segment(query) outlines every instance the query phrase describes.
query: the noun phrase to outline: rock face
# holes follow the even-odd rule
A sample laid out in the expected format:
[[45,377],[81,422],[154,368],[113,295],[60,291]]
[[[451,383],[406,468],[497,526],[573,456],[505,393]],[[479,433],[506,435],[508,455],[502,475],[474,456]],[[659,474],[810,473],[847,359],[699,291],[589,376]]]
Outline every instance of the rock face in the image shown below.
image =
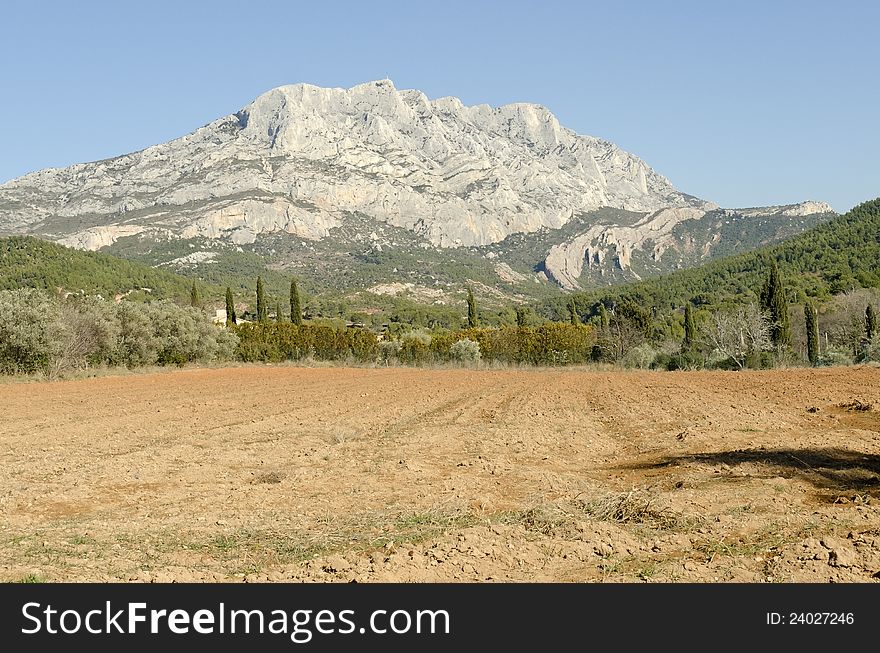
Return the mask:
[[649,214],[631,226],[611,226],[597,225],[569,241],[552,246],[544,262],[547,275],[565,289],[576,289],[585,266],[601,268],[606,259],[611,257],[617,269],[624,270],[630,267],[633,251],[643,248],[650,241],[651,256],[656,260],[660,258],[665,250],[674,244],[672,233],[674,227],[683,221],[703,217],[707,211],[694,208],[665,209]]
[[798,204],[790,205],[743,209],[738,211],[746,216],[758,216],[776,213],[788,217],[798,217],[816,214],[829,213],[835,212],[830,205],[824,202],[812,201],[806,201]]
[[0,233],[37,233],[91,250],[110,244],[118,237],[146,231],[184,238],[199,236],[249,243],[264,233],[285,232],[307,239],[325,238],[344,212],[356,212],[417,233],[437,247],[487,245],[513,234],[563,226],[573,216],[605,205],[645,213],[668,207],[712,208],[708,203],[682,193],[636,157],[608,142],[566,130],[546,108],[531,104],[465,106],[456,98],[429,99],[417,90],[396,90],[389,80],[381,80],[342,90],[301,84],[272,89],[234,115],[226,116],[177,140],[109,160],[39,171],[0,185]]
[[[299,84],[272,89],[238,112],[219,119],[179,139],[108,160],[39,171],[0,185],[0,234],[35,234],[76,248],[116,252],[155,251],[162,244],[167,255],[151,257],[151,265],[168,265],[198,275],[200,265],[215,264],[215,250],[254,251],[280,269],[289,269],[342,289],[361,279],[426,287],[439,283],[447,260],[519,290],[550,279],[569,291],[585,281],[606,283],[698,264],[705,258],[773,242],[808,228],[832,209],[822,202],[754,209],[727,210],[679,191],[638,158],[608,142],[563,128],[547,108],[531,104],[465,106],[454,97],[431,100],[417,90],[396,90],[388,79],[344,89]],[[459,267],[445,276],[452,287],[471,277]]]
[[[593,225],[582,233],[550,247],[544,262],[544,269],[548,277],[567,290],[575,290],[581,287],[579,280],[584,274],[594,272],[601,276],[607,271],[629,272],[628,278],[640,278],[633,265],[633,254],[641,255],[653,268],[661,268],[664,255],[676,259],[674,265],[689,259],[694,264],[711,256],[724,235],[738,237],[749,227],[753,230],[760,220],[775,226],[770,228],[768,242],[778,240],[786,234],[772,230],[791,225],[793,218],[833,215],[833,209],[824,202],[807,201],[799,204],[745,209],[706,210],[695,208],[667,208],[647,214],[631,225]],[[704,239],[698,241],[691,232],[699,222],[707,222],[711,224]],[[730,228],[732,218],[735,227]]]

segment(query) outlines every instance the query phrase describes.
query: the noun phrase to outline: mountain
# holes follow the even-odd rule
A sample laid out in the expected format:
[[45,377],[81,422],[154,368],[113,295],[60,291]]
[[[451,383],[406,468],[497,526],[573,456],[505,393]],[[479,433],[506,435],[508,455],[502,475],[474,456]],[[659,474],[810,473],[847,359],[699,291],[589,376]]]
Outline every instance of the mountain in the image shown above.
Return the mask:
[[826,299],[832,295],[862,287],[880,288],[880,198],[862,204],[782,243],[715,260],[698,267],[678,271],[649,280],[579,293],[564,299],[551,299],[541,305],[538,310],[549,317],[560,318],[568,315],[567,303],[573,301],[584,316],[591,315],[599,301],[614,302],[630,299],[642,306],[654,306],[662,313],[690,302],[700,305],[719,306],[732,302],[755,301],[768,272],[768,261],[776,259],[791,300],[803,301],[806,296]]
[[430,100],[418,90],[396,90],[389,80],[380,80],[345,89],[300,84],[272,89],[244,108],[176,140],[108,160],[39,171],[0,185],[0,234],[32,234],[80,249],[108,251],[199,275],[221,255],[257,254],[273,269],[288,270],[342,291],[402,283],[443,293],[463,280],[478,280],[508,296],[532,295],[548,285],[571,289],[626,280],[695,264],[721,253],[740,251],[790,236],[831,216],[831,208],[819,203],[726,212],[710,202],[683,193],[639,159],[609,142],[565,129],[547,108],[532,104],[464,106],[456,97]]

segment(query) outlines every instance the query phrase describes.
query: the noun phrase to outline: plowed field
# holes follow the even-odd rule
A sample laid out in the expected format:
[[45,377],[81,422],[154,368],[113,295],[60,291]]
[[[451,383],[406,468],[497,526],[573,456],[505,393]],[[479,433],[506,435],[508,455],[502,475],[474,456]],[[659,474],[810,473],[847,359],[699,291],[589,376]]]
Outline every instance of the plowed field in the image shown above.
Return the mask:
[[102,377],[75,381],[0,384],[0,580],[187,581],[247,580],[410,581],[873,581],[880,571],[880,369],[871,367],[751,372],[592,372],[577,370],[478,371],[464,370],[244,367]]

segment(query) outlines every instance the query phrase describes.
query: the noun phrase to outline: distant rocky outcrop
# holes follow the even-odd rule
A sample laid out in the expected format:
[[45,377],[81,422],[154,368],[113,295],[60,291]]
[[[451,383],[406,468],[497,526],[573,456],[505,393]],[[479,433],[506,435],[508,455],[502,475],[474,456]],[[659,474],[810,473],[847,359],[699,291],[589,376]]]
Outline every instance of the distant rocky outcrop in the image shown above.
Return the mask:
[[[632,225],[609,226],[600,224],[591,227],[581,234],[551,247],[544,261],[546,275],[565,289],[572,290],[580,287],[579,280],[584,272],[593,268],[601,272],[611,267],[623,272],[632,268],[632,255],[638,251],[658,263],[667,251],[700,248],[701,257],[709,257],[715,244],[720,240],[721,233],[714,233],[709,239],[699,243],[684,237],[686,230],[677,228],[685,227],[686,221],[697,221],[709,215],[710,211],[694,208],[668,208],[650,213]],[[725,217],[755,218],[764,217],[798,217],[833,214],[833,209],[824,202],[808,201],[800,204],[746,209],[727,209],[722,212]]]

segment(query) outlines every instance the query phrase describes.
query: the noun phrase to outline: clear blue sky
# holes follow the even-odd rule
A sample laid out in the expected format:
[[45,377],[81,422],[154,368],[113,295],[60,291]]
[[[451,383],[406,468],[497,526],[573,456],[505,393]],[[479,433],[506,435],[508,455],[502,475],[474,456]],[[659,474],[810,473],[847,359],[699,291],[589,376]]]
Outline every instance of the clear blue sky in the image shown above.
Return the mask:
[[435,2],[280,2],[249,1],[51,2],[4,0],[0,14],[0,181],[34,170],[109,157],[175,138],[241,107],[271,87],[300,82],[343,87],[389,76],[398,88],[421,88],[430,98],[454,94],[467,103],[537,102],[551,108],[567,128],[611,140],[639,156],[684,191],[732,207],[786,203],[809,199],[825,200],[841,211],[880,194],[880,4],[872,1],[600,2],[492,2],[475,0]]

